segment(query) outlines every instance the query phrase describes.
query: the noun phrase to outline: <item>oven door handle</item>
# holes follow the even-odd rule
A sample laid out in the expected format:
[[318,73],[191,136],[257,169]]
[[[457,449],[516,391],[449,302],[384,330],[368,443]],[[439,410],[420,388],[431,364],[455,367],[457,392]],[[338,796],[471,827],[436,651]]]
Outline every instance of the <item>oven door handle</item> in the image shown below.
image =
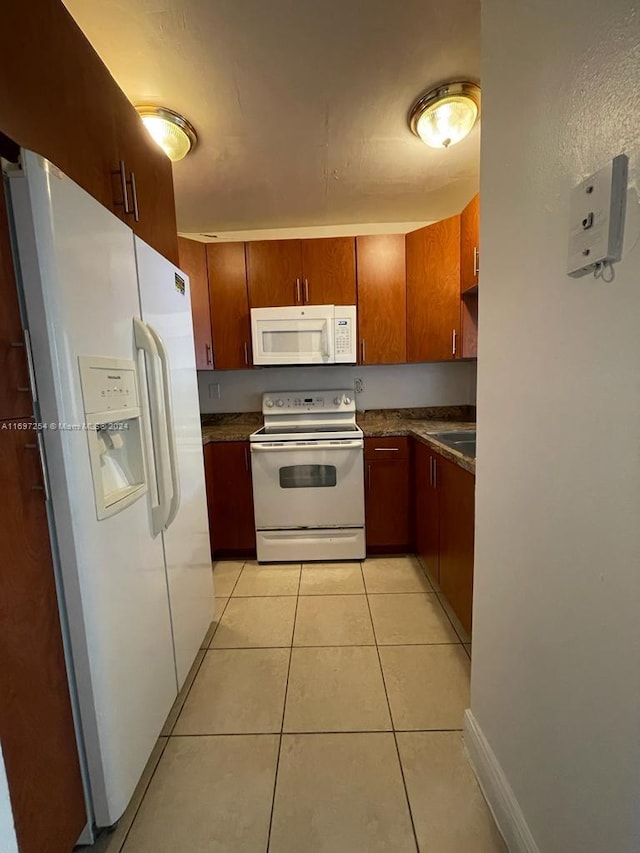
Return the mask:
[[354,439],[356,440],[347,440],[336,443],[318,441],[311,442],[307,444],[297,444],[294,442],[269,446],[256,443],[251,444],[251,453],[274,452],[278,452],[330,450],[332,451],[341,450],[352,450],[364,447],[362,440]]

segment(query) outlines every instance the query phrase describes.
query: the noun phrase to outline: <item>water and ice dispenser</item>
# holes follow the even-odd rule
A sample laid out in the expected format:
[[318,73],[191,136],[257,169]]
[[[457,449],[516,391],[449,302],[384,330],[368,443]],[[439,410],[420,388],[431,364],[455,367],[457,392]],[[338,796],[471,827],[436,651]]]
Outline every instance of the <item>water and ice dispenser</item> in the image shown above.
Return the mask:
[[147,490],[145,471],[140,401],[138,394],[136,361],[99,357],[80,357],[79,362],[97,518],[103,519],[119,512],[140,498]]

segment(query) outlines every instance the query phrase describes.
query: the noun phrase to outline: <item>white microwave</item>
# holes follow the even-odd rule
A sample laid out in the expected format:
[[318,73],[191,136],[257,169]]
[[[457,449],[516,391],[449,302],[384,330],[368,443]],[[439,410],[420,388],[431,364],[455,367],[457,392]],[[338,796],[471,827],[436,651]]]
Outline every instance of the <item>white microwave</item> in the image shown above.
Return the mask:
[[251,309],[251,319],[253,358],[253,365],[356,364],[357,333],[356,328],[356,306],[312,305],[259,308]]

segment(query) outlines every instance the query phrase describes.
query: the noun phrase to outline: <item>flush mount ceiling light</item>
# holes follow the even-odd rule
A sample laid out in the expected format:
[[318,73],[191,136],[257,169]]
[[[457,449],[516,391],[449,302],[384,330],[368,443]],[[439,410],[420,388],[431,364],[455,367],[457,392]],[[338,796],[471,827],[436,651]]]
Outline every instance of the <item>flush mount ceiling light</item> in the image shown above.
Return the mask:
[[197,137],[194,127],[182,116],[168,108],[142,105],[136,108],[146,128],[153,139],[162,149],[172,162],[182,160],[197,143]]
[[445,84],[431,90],[419,98],[413,106],[409,114],[409,124],[412,131],[428,145],[435,148],[448,148],[465,138],[473,127],[479,115],[480,107],[480,87],[473,83],[460,81]]

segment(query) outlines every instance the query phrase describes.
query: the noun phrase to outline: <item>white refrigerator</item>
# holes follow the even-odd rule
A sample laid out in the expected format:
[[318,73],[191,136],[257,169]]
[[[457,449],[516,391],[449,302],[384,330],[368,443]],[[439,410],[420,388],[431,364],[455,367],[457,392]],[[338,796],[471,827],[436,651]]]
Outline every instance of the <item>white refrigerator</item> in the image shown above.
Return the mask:
[[60,595],[88,801],[88,825],[111,826],[121,817],[212,619],[214,607],[200,421],[188,277],[134,235],[129,227],[43,158],[25,150],[21,169],[10,172],[8,186],[27,340],[31,347],[37,416],[44,426],[38,434],[43,454]]

